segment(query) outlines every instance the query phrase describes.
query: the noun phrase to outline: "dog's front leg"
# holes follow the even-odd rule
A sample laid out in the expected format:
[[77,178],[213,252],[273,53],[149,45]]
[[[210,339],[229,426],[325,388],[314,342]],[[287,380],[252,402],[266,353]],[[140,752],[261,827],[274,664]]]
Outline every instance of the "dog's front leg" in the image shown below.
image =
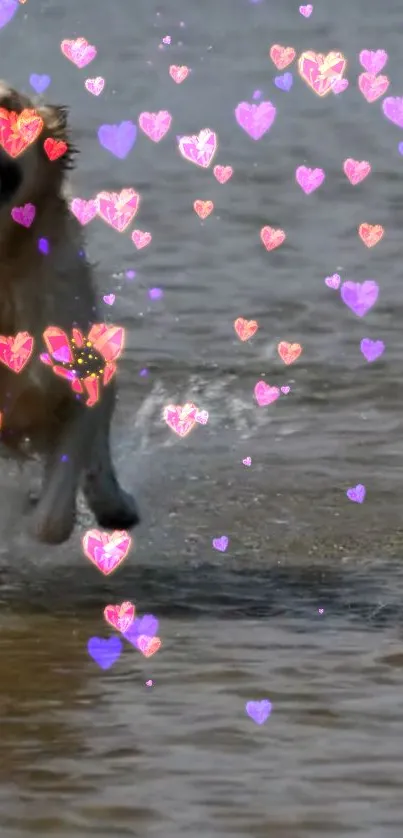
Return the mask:
[[57,437],[51,442],[46,459],[42,494],[32,515],[31,528],[37,540],[50,544],[60,544],[68,539],[74,527],[76,507],[76,496],[82,470],[86,465],[96,422],[96,408],[89,408],[81,404],[75,404],[70,414],[66,418]]

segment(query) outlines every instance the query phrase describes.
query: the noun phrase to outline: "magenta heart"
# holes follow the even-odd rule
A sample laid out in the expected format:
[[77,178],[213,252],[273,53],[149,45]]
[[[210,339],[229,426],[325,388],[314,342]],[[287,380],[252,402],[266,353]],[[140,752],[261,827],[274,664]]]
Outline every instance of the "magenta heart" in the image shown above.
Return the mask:
[[384,343],[380,340],[374,341],[368,338],[364,338],[361,342],[360,347],[362,353],[368,362],[370,363],[374,361],[383,354],[385,347]]
[[323,182],[325,178],[325,172],[319,168],[312,169],[304,166],[299,166],[296,171],[296,180],[306,194],[309,194],[317,189]]
[[240,103],[235,110],[235,116],[238,123],[253,140],[258,141],[271,127],[276,116],[276,108],[270,101],[264,101],[258,105],[245,102]]
[[259,381],[255,386],[254,391],[255,397],[257,401],[259,406],[266,406],[270,404],[278,399],[280,395],[280,390],[277,386],[271,387],[263,381]]
[[250,466],[252,461],[251,458],[252,457],[247,457],[242,460],[244,461],[242,461],[245,466]]
[[14,221],[27,228],[30,227],[35,217],[36,212],[35,205],[28,203],[21,207],[14,207],[11,211],[11,215]]
[[108,305],[113,305],[113,304],[115,300],[115,296],[114,294],[111,294],[103,296],[103,301]]
[[339,94],[343,92],[349,85],[349,83],[347,79],[341,79],[336,77],[332,82],[331,84],[333,93],[335,94]]
[[280,389],[283,394],[288,394],[290,391],[290,386],[286,385],[282,385]]
[[376,282],[372,280],[368,280],[361,283],[355,283],[350,281],[344,282],[341,288],[341,296],[344,302],[357,316],[362,317],[370,310],[377,300],[379,292],[379,288]]
[[378,74],[384,67],[388,59],[388,55],[385,50],[379,50],[374,51],[368,50],[362,50],[359,55],[360,62],[366,71],[372,74]]

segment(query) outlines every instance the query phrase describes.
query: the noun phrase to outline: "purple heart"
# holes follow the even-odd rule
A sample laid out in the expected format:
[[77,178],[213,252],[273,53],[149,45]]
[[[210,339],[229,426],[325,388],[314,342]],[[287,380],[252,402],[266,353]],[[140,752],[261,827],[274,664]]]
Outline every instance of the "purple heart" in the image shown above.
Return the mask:
[[220,536],[222,537],[213,539],[212,543],[214,548],[219,551],[224,552],[227,548],[229,541],[229,539],[225,536]]
[[117,125],[111,125],[103,124],[98,130],[98,138],[101,145],[120,159],[125,159],[135,142],[137,134],[137,129],[133,122],[129,121],[125,121]]
[[402,128],[403,128],[403,98],[395,97],[386,97],[382,103],[382,107],[384,115],[392,122]]
[[270,714],[272,709],[272,703],[268,700],[263,700],[261,701],[248,701],[245,706],[246,712],[248,716],[254,720],[257,724],[261,725],[266,721]]
[[138,648],[137,641],[140,636],[144,635],[152,638],[158,634],[159,620],[151,614],[146,614],[140,618],[136,618],[131,625],[127,633],[123,634],[126,640],[134,645]]
[[16,12],[19,4],[17,0],[0,0],[0,29],[4,27],[12,18]]
[[120,656],[122,649],[122,642],[119,637],[112,637],[105,639],[93,637],[88,641],[87,648],[90,655],[103,670],[108,670]]
[[379,292],[379,288],[376,282],[372,280],[366,280],[362,284],[349,281],[344,282],[341,288],[341,296],[344,302],[356,315],[360,317],[364,316],[375,303],[378,297]]
[[399,153],[403,155],[403,142],[400,142],[398,146],[398,149]]
[[348,498],[352,501],[358,503],[363,503],[366,493],[365,486],[361,484],[357,484],[357,486],[349,488],[346,493]]
[[380,340],[374,341],[368,338],[364,338],[361,342],[360,347],[362,353],[368,362],[371,362],[375,360],[383,354],[385,347],[384,343]]
[[29,81],[32,88],[39,94],[45,91],[49,85],[51,80],[50,76],[46,75],[31,74]]
[[245,102],[240,103],[235,110],[235,116],[238,123],[252,139],[259,140],[270,128],[274,121],[276,114],[276,108],[270,101],[262,102],[258,105]]
[[280,76],[276,76],[274,80],[275,85],[280,89],[288,92],[291,88],[293,83],[293,76],[289,71]]

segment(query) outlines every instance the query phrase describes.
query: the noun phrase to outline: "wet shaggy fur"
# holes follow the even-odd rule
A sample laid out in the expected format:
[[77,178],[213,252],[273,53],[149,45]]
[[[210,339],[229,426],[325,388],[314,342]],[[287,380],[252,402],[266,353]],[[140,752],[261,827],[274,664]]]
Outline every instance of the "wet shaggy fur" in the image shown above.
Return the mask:
[[[48,326],[59,326],[70,336],[72,327],[76,325],[86,335],[94,322],[103,322],[97,310],[90,265],[85,261],[81,227],[69,210],[64,193],[67,172],[72,165],[74,150],[69,140],[66,108],[38,106],[0,81],[0,107],[18,113],[27,108],[35,108],[45,123],[41,136],[16,158],[12,158],[0,147],[0,334],[8,337],[27,330],[35,339],[34,352],[25,368],[18,375],[0,363],[0,410],[2,414],[1,443],[18,456],[28,438],[32,449],[44,457],[44,476],[42,492],[32,513],[31,528],[39,541],[56,544],[68,540],[74,526],[77,492],[81,483],[87,501],[101,527],[120,530],[130,528],[138,522],[138,513],[133,499],[119,486],[112,463],[109,444],[109,431],[115,400],[115,378],[102,390],[99,402],[90,408],[77,399],[68,382],[55,375],[50,368],[39,360],[39,354],[47,350],[41,337]],[[27,230],[11,218],[11,209],[31,202],[36,208],[35,220]],[[47,137],[64,140],[68,145],[67,153],[51,163],[42,147]],[[46,256],[38,250],[38,238],[48,239],[50,251]]]

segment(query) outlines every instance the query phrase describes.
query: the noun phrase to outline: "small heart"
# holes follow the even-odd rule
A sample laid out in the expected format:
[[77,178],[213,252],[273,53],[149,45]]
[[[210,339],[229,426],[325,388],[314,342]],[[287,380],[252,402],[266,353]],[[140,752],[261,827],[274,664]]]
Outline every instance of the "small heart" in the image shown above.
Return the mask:
[[357,484],[357,486],[349,488],[346,493],[348,498],[352,501],[358,503],[362,504],[365,498],[366,492],[365,486],[361,484]]
[[68,149],[67,144],[63,141],[58,141],[52,138],[47,138],[44,143],[44,149],[48,159],[52,162],[63,156]]
[[290,386],[286,385],[282,385],[280,389],[283,394],[288,394],[290,391]]
[[252,463],[251,457],[247,457],[242,460],[242,462],[243,464],[248,467],[251,465],[251,461]]
[[144,635],[140,635],[137,641],[137,645],[138,647],[145,657],[149,657],[156,653],[162,645],[162,640],[158,637],[151,637]]
[[340,285],[341,279],[339,275],[337,274],[332,274],[334,275],[325,278],[325,284],[329,287],[333,289],[338,289]]
[[199,423],[204,425],[207,424],[209,416],[208,411],[204,410],[198,412],[195,416],[195,421]]
[[299,344],[295,343],[292,344],[285,341],[283,341],[278,344],[278,354],[285,364],[289,365],[298,359],[302,352],[302,348]]
[[229,539],[225,536],[220,536],[222,537],[213,539],[212,543],[214,548],[215,549],[221,552],[225,552],[227,548],[229,543]]
[[114,294],[111,294],[103,296],[103,301],[108,305],[113,305],[113,304],[115,300],[115,296]]

